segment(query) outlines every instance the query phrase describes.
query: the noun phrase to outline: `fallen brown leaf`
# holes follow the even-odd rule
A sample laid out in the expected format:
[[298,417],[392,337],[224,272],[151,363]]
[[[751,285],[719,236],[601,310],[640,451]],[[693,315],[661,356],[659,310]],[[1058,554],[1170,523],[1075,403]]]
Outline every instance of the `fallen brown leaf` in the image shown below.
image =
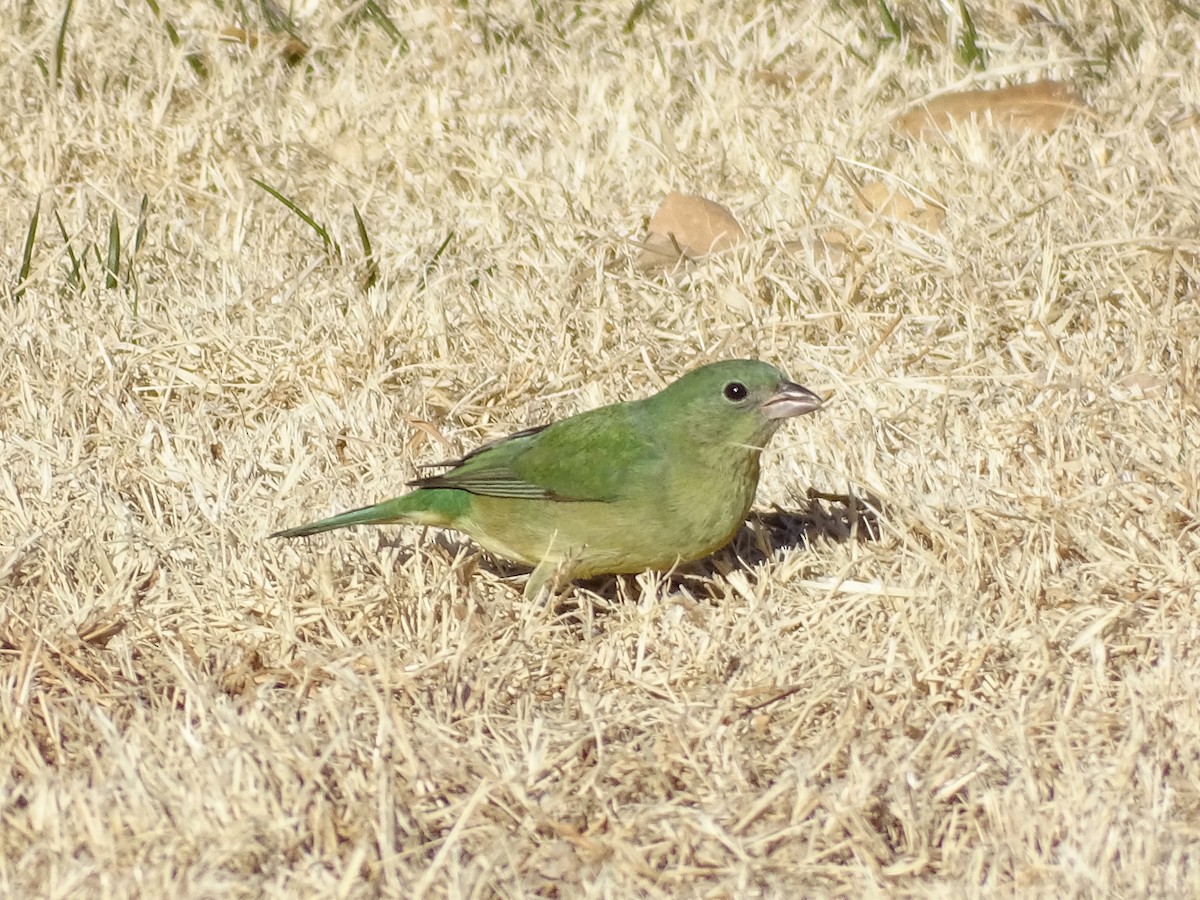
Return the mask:
[[730,211],[716,202],[699,197],[672,192],[664,200],[649,222],[647,234],[637,264],[639,268],[648,269],[674,265],[682,258],[692,259],[728,249],[741,241],[744,236],[743,230]]
[[1049,133],[1059,126],[1068,115],[1087,110],[1087,106],[1075,91],[1066,83],[1047,80],[989,90],[973,90],[942,95],[895,119],[895,128],[904,136],[917,137],[929,132],[945,133],[955,122],[975,120],[981,127],[1002,128],[1020,132]]

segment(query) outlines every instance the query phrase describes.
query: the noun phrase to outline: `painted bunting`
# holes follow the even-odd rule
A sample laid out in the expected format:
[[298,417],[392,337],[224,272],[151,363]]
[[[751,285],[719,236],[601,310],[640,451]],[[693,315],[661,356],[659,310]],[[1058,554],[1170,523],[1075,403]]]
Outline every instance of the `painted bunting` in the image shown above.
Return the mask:
[[300,537],[351,525],[401,523],[436,526],[464,532],[493,554],[533,567],[524,595],[534,599],[556,571],[568,578],[663,569],[710,554],[729,542],[743,523],[753,502],[760,472],[760,453],[784,419],[816,411],[823,401],[810,390],[788,380],[777,368],[756,360],[730,360],[698,367],[650,398],[605,406],[489,443],[459,459],[439,464],[450,470],[408,483],[416,489],[400,497],[273,534],[277,537]]

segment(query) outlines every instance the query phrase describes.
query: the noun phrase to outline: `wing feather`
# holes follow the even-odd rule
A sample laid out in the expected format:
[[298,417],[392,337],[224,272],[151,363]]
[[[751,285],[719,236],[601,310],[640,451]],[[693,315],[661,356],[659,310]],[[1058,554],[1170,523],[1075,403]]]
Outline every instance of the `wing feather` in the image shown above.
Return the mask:
[[567,502],[611,502],[625,496],[631,488],[655,478],[663,460],[652,429],[644,426],[638,403],[627,403],[594,410],[545,426],[528,429],[484,445],[458,460],[449,461],[450,471],[409,482],[413,487],[456,489],[490,497]]

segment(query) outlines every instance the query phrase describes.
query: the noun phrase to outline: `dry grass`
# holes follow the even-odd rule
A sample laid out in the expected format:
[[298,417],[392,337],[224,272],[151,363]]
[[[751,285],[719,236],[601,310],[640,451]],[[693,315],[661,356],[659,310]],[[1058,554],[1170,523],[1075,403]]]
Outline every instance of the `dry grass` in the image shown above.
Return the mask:
[[[625,6],[390,5],[407,52],[360,6],[325,5],[297,21],[307,56],[221,39],[222,28],[270,29],[205,2],[171,6],[179,47],[146,5],[75,4],[56,63],[63,3],[15,4],[0,20],[4,253],[0,356],[0,892],[10,896],[515,895],[1180,895],[1200,885],[1200,277],[1200,78],[1193,7],[1167,2],[969,3],[988,68],[967,70],[938,4],[892,4],[908,42],[884,44],[877,5],[695,3],[653,5],[624,32]],[[762,520],[736,546],[687,578],[607,580],[571,592],[553,609],[523,607],[514,581],[465,543],[412,529],[354,530],[296,544],[264,541],[269,530],[395,494],[423,461],[603,402],[646,394],[699,362],[736,355],[758,355],[837,399],[824,413],[786,426],[766,459],[759,504],[794,513],[783,525]],[[958,124],[945,139],[903,139],[891,121],[935,93],[1049,78],[1071,81],[1091,109],[1044,136]],[[633,266],[645,221],[670,189],[711,196],[734,211],[753,241],[685,271],[644,273]],[[945,206],[933,234],[896,220],[863,221],[860,188],[880,179]],[[807,489],[879,498],[878,539],[822,520],[837,504],[806,500]],[[250,179],[270,184],[327,229],[333,247]],[[380,276],[371,289],[352,208],[361,210]],[[14,287],[38,199],[41,215],[25,285]],[[117,287],[104,272],[114,214],[120,229]],[[835,232],[847,240],[835,254],[789,252]],[[132,254],[142,195],[148,196],[142,245]]]

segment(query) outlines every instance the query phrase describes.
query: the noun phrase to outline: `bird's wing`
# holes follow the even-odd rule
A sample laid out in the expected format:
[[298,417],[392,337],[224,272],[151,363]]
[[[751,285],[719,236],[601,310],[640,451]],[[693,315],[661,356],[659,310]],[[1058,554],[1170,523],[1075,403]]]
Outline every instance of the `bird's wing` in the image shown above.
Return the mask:
[[656,478],[663,459],[652,429],[646,428],[633,404],[620,404],[584,413],[546,426],[526,430],[486,445],[451,463],[451,471],[410,482],[413,487],[458,489],[485,496],[569,502],[612,502],[627,494],[631,486]]

